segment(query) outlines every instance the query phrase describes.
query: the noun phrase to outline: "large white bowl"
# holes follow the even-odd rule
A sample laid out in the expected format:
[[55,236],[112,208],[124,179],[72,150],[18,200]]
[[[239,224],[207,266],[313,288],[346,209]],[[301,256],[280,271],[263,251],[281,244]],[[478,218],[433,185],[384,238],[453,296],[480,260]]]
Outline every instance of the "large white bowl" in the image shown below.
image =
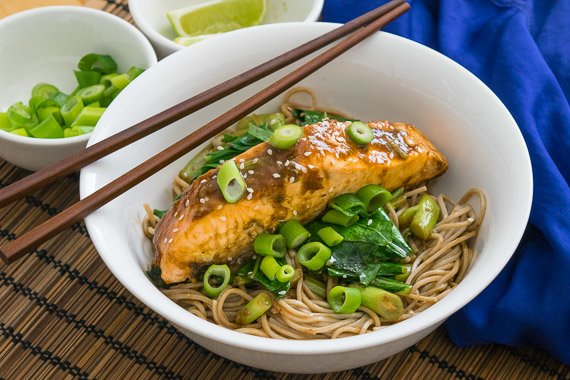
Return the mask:
[[[302,83],[317,91],[321,103],[370,120],[399,120],[415,124],[448,156],[450,164],[449,171],[436,182],[435,189],[457,198],[470,187],[481,186],[488,194],[489,208],[476,245],[480,253],[470,273],[450,294],[429,309],[406,321],[362,336],[320,341],[271,340],[231,331],[202,320],[172,302],[150,283],[143,272],[153,259],[151,245],[143,235],[140,226],[143,215],[142,204],[147,202],[159,208],[169,207],[171,197],[171,179],[193,154],[192,152],[113,201],[85,219],[90,235],[103,260],[118,279],[140,300],[170,321],[197,343],[218,354],[244,364],[269,370],[302,373],[337,371],[372,363],[405,349],[431,332],[448,317],[478,295],[493,279],[508,261],[522,236],[529,214],[532,195],[532,174],[528,152],[515,122],[505,107],[485,85],[458,64],[434,51],[411,41],[386,33],[378,33],[340,58],[330,63]],[[109,109],[101,121],[103,127],[94,131],[90,145],[107,137],[110,133],[126,127],[337,26],[333,24],[297,23],[246,29],[191,47],[162,61],[126,90]],[[81,174],[81,197],[85,197],[123,173],[246,98],[283,74],[285,70],[174,124],[170,127],[84,169]],[[282,99],[277,99],[262,107],[261,111],[275,110]],[[257,51],[255,56],[243,52]]]
[[[5,111],[11,104],[21,101],[27,104],[33,87],[38,83],[47,82],[53,84],[66,93],[71,93],[77,84],[73,72],[80,58],[88,53],[103,53],[112,55],[117,61],[120,71],[125,71],[135,65],[146,69],[158,61],[152,47],[140,31],[121,18],[102,11],[83,7],[65,6],[54,6],[34,9],[18,13],[0,20],[0,111]],[[29,170],[35,170],[58,161],[86,147],[90,134],[68,138],[56,139],[38,139],[20,136],[0,130],[0,157],[16,165]]]
[[[212,0],[129,0],[129,9],[137,25],[149,39],[152,43],[160,57],[164,57],[185,47],[172,41],[177,35],[172,28],[166,16],[167,12],[197,4],[208,2]],[[318,21],[325,0],[267,0],[267,12],[262,22],[264,24],[305,21],[306,22]]]

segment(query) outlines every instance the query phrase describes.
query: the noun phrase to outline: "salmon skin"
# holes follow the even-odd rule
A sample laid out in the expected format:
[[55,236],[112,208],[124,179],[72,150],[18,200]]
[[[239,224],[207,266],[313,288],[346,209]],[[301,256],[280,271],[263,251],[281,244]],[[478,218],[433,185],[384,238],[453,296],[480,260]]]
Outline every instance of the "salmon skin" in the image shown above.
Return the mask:
[[273,148],[267,143],[258,144],[234,159],[244,177],[249,191],[237,203],[231,204],[225,201],[216,181],[218,169],[214,169],[195,179],[156,227],[153,241],[163,280],[167,283],[175,283],[194,279],[204,265],[226,263],[235,266],[251,255],[255,237],[264,231],[273,232],[281,222],[296,218],[303,223],[310,221],[322,213],[333,198],[344,193],[355,192],[366,184],[379,184],[389,190],[419,184],[442,174],[448,167],[447,160],[422,133],[412,126],[403,123],[373,122],[368,123],[375,136],[371,143],[359,147],[346,136],[345,129],[351,122],[325,121],[304,127],[304,135],[294,147],[284,150]]

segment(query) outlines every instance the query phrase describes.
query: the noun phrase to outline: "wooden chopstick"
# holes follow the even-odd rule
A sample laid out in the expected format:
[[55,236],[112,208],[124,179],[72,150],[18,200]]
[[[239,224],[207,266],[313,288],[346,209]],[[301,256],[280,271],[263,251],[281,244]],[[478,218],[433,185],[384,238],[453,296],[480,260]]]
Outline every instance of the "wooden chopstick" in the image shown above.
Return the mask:
[[70,207],[0,249],[0,256],[4,262],[9,263],[29,252],[77,221],[83,218],[176,160],[258,108],[269,100],[282,93],[326,64],[362,41],[408,10],[410,6],[404,2],[379,17],[368,25],[348,36],[340,42],[238,105],[146,161]]
[[223,98],[276,71],[287,66],[362,27],[405,2],[404,0],[394,0],[367,13],[343,25],[296,48],[251,69],[218,85],[134,125],[63,160],[48,166],[18,181],[0,189],[0,208],[42,187],[76,171],[101,158],[167,126],[180,119],[187,116],[212,103]]

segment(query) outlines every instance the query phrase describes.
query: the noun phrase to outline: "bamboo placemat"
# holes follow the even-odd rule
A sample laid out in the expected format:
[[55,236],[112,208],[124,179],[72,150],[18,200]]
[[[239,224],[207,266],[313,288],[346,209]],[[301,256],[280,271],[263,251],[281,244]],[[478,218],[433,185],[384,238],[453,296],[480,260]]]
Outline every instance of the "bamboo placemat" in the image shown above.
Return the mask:
[[[84,223],[78,223],[33,253],[8,267],[0,266],[0,377],[8,379],[101,378],[125,379],[138,378],[231,379],[300,379],[304,376],[273,373],[244,366],[220,357],[202,348],[180,333],[165,320],[145,307],[125,290],[101,261],[89,238]],[[442,328],[410,348],[390,358],[368,366],[345,372],[308,376],[309,379],[556,379],[570,379],[570,368],[557,361],[544,352],[528,347],[511,348],[498,345],[489,345],[464,349],[453,346]],[[78,200],[78,175],[72,175],[56,184],[46,188],[0,211],[0,245],[10,240]],[[131,21],[126,0],[89,0],[84,4],[102,9]],[[29,173],[0,160],[0,188],[23,177]],[[35,0],[36,4],[57,3],[58,0]],[[7,10],[10,0],[0,0]],[[26,0],[26,7],[33,2]]]

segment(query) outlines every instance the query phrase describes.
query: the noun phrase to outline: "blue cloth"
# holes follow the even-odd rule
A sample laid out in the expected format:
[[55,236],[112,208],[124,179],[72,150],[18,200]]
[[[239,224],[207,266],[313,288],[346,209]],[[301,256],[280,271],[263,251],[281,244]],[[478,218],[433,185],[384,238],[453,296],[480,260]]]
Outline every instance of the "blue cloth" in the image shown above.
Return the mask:
[[[453,341],[460,347],[493,342],[510,345],[532,345],[546,350],[565,363],[570,364],[570,109],[570,0],[411,0],[412,10],[385,29],[390,32],[409,38],[437,50],[463,65],[489,86],[505,104],[518,123],[530,152],[534,175],[534,198],[528,229],[513,258],[494,282],[478,297],[448,320],[446,327]],[[323,21],[344,22],[386,2],[382,0],[325,0]]]

